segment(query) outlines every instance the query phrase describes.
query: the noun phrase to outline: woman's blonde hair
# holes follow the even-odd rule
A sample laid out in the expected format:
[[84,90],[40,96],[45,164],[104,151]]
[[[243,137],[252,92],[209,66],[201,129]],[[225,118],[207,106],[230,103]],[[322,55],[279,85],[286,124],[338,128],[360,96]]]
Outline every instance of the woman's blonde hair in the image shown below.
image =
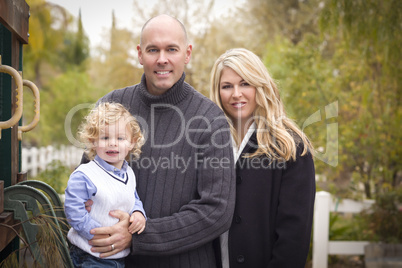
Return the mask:
[[124,118],[127,122],[127,128],[129,129],[131,136],[131,142],[134,142],[134,146],[128,155],[132,154],[135,159],[139,158],[141,152],[141,148],[144,143],[144,138],[139,125],[136,119],[122,104],[118,103],[105,102],[103,103],[99,103],[96,107],[91,110],[79,128],[78,135],[80,139],[86,146],[85,152],[90,159],[93,160],[96,154],[94,143],[99,137],[100,129],[108,125],[116,123],[119,119]]
[[[235,48],[227,51],[217,59],[211,71],[210,88],[210,98],[223,110],[224,110],[220,96],[220,79],[224,68],[230,68],[240,76],[250,85],[256,88],[256,101],[257,107],[254,112],[253,118],[256,125],[258,148],[256,152],[247,157],[253,157],[262,155],[266,155],[274,160],[288,161],[290,159],[296,160],[296,143],[303,142],[304,148],[302,155],[306,154],[309,149],[313,153],[313,147],[311,143],[294,121],[287,117],[283,104],[281,101],[279,91],[277,86],[259,57],[247,49],[241,48]],[[230,125],[232,135],[238,147],[241,142],[230,118],[226,115]]]

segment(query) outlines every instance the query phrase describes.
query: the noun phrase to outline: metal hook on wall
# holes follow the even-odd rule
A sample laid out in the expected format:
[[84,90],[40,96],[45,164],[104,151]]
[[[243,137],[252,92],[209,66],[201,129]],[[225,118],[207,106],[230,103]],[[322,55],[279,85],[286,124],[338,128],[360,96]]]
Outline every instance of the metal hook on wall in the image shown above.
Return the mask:
[[1,54],[0,56],[0,72],[6,73],[10,75],[14,80],[17,87],[16,92],[17,92],[16,99],[16,104],[15,102],[16,107],[14,113],[10,119],[6,121],[1,121],[0,124],[0,140],[1,138],[1,130],[4,129],[10,128],[18,123],[22,116],[23,104],[23,96],[22,92],[23,88],[23,83],[22,78],[18,71],[13,68],[9,66],[3,65],[1,63]]
[[18,139],[22,141],[22,132],[27,132],[35,128],[39,121],[40,115],[40,95],[39,90],[36,85],[32,82],[28,80],[23,80],[23,86],[26,86],[32,90],[35,100],[34,99],[34,104],[35,110],[34,108],[35,115],[33,119],[30,124],[23,126],[19,126],[18,129]]

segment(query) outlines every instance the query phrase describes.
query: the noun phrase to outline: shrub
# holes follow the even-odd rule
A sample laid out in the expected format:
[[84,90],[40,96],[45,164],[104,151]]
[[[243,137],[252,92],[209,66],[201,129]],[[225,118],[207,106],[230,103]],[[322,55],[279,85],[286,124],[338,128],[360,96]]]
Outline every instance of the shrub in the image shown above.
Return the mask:
[[397,189],[380,194],[377,196],[375,204],[369,209],[362,212],[362,216],[367,222],[368,228],[371,232],[371,241],[389,243],[402,243],[402,230],[401,226],[402,220],[402,189]]

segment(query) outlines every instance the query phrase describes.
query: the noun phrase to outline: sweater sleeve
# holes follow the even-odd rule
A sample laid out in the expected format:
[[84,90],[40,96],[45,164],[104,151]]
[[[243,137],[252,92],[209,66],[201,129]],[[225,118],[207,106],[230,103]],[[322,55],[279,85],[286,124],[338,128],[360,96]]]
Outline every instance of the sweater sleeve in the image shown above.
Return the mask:
[[314,206],[315,192],[315,170],[312,156],[309,152],[302,156],[300,155],[302,151],[302,143],[298,147],[296,161],[290,161],[286,162],[287,167],[283,170],[277,215],[277,219],[275,225],[275,235],[276,239],[273,247],[272,258],[268,267],[287,267],[291,268],[298,267],[304,267],[309,250]]
[[231,223],[235,200],[235,185],[234,181],[235,175],[232,149],[230,141],[229,129],[226,119],[222,117],[212,121],[209,128],[201,132],[199,142],[203,148],[198,150],[195,156],[193,177],[183,178],[187,182],[196,183],[194,193],[176,186],[176,191],[188,192],[192,197],[191,201],[181,206],[179,211],[168,216],[157,218],[152,218],[148,214],[147,227],[141,235],[134,234],[132,241],[132,254],[159,256],[177,254],[201,247],[229,229]]

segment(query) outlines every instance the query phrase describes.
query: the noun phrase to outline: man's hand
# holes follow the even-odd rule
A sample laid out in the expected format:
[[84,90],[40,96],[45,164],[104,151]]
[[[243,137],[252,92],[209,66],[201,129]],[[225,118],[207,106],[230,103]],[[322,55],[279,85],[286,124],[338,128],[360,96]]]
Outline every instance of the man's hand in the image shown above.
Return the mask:
[[119,219],[119,222],[112,226],[108,227],[103,227],[95,228],[90,231],[95,236],[88,243],[93,246],[91,249],[92,252],[97,252],[101,253],[100,257],[102,258],[110,256],[115,254],[131,246],[132,235],[128,232],[129,221],[130,217],[128,213],[118,210],[110,211],[109,215]]

